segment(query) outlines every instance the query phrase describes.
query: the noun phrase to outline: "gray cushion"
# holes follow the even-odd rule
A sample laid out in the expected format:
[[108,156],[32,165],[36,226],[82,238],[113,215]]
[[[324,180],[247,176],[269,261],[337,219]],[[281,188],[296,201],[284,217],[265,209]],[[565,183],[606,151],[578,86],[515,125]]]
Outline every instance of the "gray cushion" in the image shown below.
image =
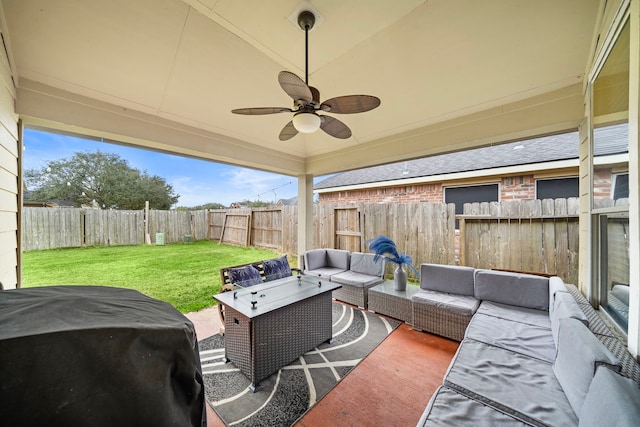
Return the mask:
[[282,256],[283,257],[263,261],[263,268],[265,276],[266,281],[274,280],[282,278],[289,277],[292,275],[290,266],[286,254]]
[[540,276],[507,272],[487,270],[476,270],[475,275],[475,297],[481,300],[486,300],[505,304],[537,309],[548,311],[549,301],[549,290],[548,279]]
[[535,326],[482,314],[476,313],[473,317],[465,333],[465,337],[488,344],[551,363],[555,360],[556,348],[550,330],[546,328],[542,328]]
[[579,426],[584,427],[617,426],[637,426],[640,422],[640,385],[630,379],[617,374],[605,367],[599,367],[591,383],[581,411]]
[[431,264],[422,264],[420,275],[420,289],[444,292],[453,294],[474,296],[474,273],[475,269],[471,267]]
[[552,426],[577,425],[578,420],[552,370],[552,364],[473,340],[466,337],[461,344],[450,368],[444,379],[444,385],[489,405],[519,419],[534,425],[542,424]]
[[551,330],[551,323],[548,312],[540,310],[497,303],[489,301],[482,301],[478,310],[479,313],[496,317],[503,319],[535,326]]
[[330,249],[326,249],[326,257],[327,267],[339,268],[345,270],[349,269],[350,256],[350,252],[345,250]]
[[549,312],[553,311],[555,298],[556,293],[560,292],[565,293],[569,292],[567,288],[562,279],[556,276],[552,276],[554,277],[549,278]]
[[596,338],[582,322],[572,318],[560,319],[558,344],[556,360],[553,365],[553,372],[561,385],[575,413],[580,414],[587,393],[598,366],[606,364],[619,371],[620,367],[618,359]]
[[340,268],[326,267],[322,267],[312,270],[305,270],[305,275],[321,277],[327,279],[331,279],[333,275],[344,272],[344,270]]
[[263,280],[258,269],[256,269],[252,264],[247,266],[232,268],[228,269],[227,276],[228,274],[229,282],[232,284],[243,287],[247,287],[263,283]]
[[316,249],[304,252],[304,271],[313,270],[327,266],[327,258],[325,249]]
[[436,291],[420,290],[412,295],[412,304],[421,304],[449,311],[460,315],[471,316],[477,311],[480,301],[471,296],[451,294]]
[[527,425],[487,405],[465,396],[447,387],[441,386],[432,397],[417,426],[441,426],[445,427],[456,426],[485,426],[489,427],[498,426],[520,426]]
[[374,261],[375,255],[370,253],[352,252],[350,258],[350,271],[373,276],[383,277],[384,273],[385,263],[383,258],[381,258],[376,262]]
[[376,284],[381,283],[385,280],[382,277],[359,273],[352,271],[345,271],[343,272],[332,275],[330,279],[333,282],[356,287],[369,287]]
[[554,302],[554,309],[551,311],[550,316],[553,337],[556,348],[558,344],[558,334],[560,322],[560,319],[567,318],[573,318],[578,320],[585,324],[585,326],[589,327],[589,320],[571,294],[567,293],[557,293]]

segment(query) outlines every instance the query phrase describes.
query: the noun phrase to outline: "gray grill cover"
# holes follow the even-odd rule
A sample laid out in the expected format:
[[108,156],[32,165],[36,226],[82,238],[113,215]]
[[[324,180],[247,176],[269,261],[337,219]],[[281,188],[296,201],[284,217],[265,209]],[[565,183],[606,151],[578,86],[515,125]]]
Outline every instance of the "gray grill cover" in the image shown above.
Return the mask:
[[205,426],[204,390],[196,336],[192,323],[169,304],[147,297],[136,291],[124,289],[84,286],[61,286],[0,291],[0,418],[3,424],[14,426],[103,425]]

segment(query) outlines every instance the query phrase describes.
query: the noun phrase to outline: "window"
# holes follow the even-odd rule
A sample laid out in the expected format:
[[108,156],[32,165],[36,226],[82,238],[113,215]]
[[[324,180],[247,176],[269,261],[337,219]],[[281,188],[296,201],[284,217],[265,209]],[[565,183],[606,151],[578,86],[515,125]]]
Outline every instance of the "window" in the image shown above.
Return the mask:
[[569,178],[545,179],[536,181],[536,198],[540,200],[545,199],[551,199],[575,197],[579,197],[579,182],[578,177],[571,177]]
[[629,195],[628,178],[628,173],[621,174],[613,174],[614,180],[613,189],[614,187],[613,196],[613,200],[624,199],[628,199]]
[[[497,184],[489,184],[485,185],[480,185],[460,187],[449,187],[445,188],[444,195],[445,203],[455,203],[455,214],[463,214],[463,206],[465,203],[484,202],[491,202],[498,201],[499,189]],[[456,229],[459,229],[459,221],[456,219]]]
[[626,20],[606,59],[591,84],[591,123],[593,127],[591,143],[591,212],[595,231],[592,235],[594,251],[592,264],[593,292],[600,306],[613,319],[623,332],[628,333],[630,287],[630,264],[628,232],[629,228],[628,174],[629,166],[629,141],[630,23]]

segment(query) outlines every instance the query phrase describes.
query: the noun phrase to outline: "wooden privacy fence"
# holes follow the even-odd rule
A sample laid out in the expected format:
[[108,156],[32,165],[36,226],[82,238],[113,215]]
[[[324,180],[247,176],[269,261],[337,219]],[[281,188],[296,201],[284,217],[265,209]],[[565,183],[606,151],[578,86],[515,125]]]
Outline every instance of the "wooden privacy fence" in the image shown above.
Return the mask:
[[[379,235],[386,235],[395,241],[399,250],[412,256],[414,267],[423,263],[458,264],[482,268],[496,268],[556,274],[569,283],[577,283],[579,236],[577,199],[513,201],[464,205],[464,214],[456,217],[460,220],[460,230],[456,231],[454,205],[422,203],[410,204],[357,204],[343,205],[323,204],[314,206],[313,221],[313,247],[345,249],[352,251],[368,251],[367,241]],[[164,233],[165,243],[180,242],[187,234],[194,240],[208,239],[241,246],[253,246],[273,249],[282,253],[297,254],[297,206],[286,206],[278,208],[205,210],[195,211],[149,211],[148,226],[152,244],[157,233]],[[145,211],[120,211],[68,208],[23,208],[23,249],[27,250],[96,245],[127,245],[144,243]]]
[[[393,205],[373,204],[335,205],[323,204],[314,206],[314,235],[313,248],[334,248],[352,251],[369,251],[366,241],[380,235],[387,235],[397,243],[399,250],[412,256],[415,265],[425,262],[449,264],[455,263],[455,210],[454,205],[420,203],[420,204]],[[285,253],[297,254],[297,207],[286,206],[278,209],[240,209],[214,210],[209,212],[209,238],[220,242],[245,246],[248,245],[275,249]]]
[[579,202],[575,197],[570,199],[513,201],[464,204],[464,214],[460,216],[460,264],[480,268],[494,268],[547,273],[561,276],[566,283],[577,283],[579,242]]
[[297,206],[285,206],[278,208],[261,208],[251,209],[247,208],[210,210],[208,216],[208,239],[218,241],[222,243],[244,246],[253,246],[267,248],[293,254],[297,253]]
[[[22,250],[34,250],[71,247],[110,245],[133,245],[145,243],[145,210],[109,210],[74,208],[46,208],[24,207],[22,218]],[[164,242],[169,243],[182,241],[187,234],[194,240],[202,240],[207,238],[207,211],[174,211],[150,210],[148,219],[151,242],[155,243],[156,233],[164,233]]]

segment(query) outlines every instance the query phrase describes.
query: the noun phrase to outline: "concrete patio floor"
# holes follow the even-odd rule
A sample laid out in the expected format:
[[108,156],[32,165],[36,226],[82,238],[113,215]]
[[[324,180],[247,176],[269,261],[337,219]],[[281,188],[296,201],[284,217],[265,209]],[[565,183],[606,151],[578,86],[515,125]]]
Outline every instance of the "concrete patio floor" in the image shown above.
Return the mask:
[[[458,343],[448,339],[414,330],[408,324],[402,324],[301,419],[296,425],[301,427],[324,426],[413,426],[417,423],[431,396],[441,383],[448,366],[458,347]],[[216,306],[198,312],[190,313],[186,315],[194,324],[198,338],[203,339],[219,332],[220,324]],[[225,425],[207,404],[208,427]]]

